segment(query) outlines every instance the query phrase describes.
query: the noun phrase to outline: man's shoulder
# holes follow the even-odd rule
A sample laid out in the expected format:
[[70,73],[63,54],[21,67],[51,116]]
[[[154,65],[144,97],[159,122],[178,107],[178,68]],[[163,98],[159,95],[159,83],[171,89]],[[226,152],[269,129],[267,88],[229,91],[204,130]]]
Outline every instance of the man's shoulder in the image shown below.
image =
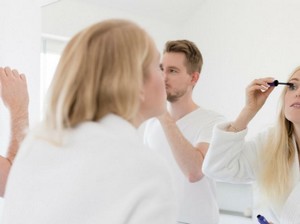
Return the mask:
[[225,120],[225,116],[218,112],[211,109],[208,109],[200,107],[199,108],[192,112],[190,115],[196,119],[199,118],[203,119],[203,118],[207,120]]

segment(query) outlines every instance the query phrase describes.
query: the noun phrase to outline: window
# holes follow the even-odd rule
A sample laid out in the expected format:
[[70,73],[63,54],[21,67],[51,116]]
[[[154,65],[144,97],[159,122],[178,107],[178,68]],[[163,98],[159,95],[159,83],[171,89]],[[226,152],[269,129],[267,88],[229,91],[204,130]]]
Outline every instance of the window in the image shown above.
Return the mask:
[[42,42],[41,63],[41,83],[40,87],[41,101],[41,106],[40,110],[42,115],[44,103],[44,102],[47,91],[50,85],[55,72],[56,68],[61,56],[61,54],[68,40],[67,38],[59,38],[54,36],[48,35],[43,35],[42,38]]

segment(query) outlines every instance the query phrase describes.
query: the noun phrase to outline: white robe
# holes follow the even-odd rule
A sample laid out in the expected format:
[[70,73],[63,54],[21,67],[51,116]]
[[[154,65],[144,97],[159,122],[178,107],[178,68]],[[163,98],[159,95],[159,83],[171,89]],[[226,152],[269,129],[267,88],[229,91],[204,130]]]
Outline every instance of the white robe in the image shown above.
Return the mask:
[[118,224],[174,224],[177,211],[171,175],[166,165],[163,161],[144,145],[135,128],[125,120],[113,114],[106,116],[98,122],[85,122],[66,132],[63,137],[64,142],[61,146],[52,144],[44,138],[40,138],[29,133],[16,158],[9,177],[6,190],[2,224]]
[[[203,165],[203,172],[208,176],[216,180],[234,183],[250,183],[256,181],[257,175],[259,171],[259,158],[258,160],[259,153],[267,136],[267,131],[260,133],[253,139],[245,141],[245,138],[247,133],[247,129],[240,132],[227,132],[225,127],[228,127],[229,123],[223,123],[214,127],[212,140]],[[260,195],[256,195],[254,207],[255,212],[253,215],[255,220],[256,215],[260,214],[266,217],[267,220],[276,224],[292,224],[300,223],[300,208],[299,166],[298,155],[296,151],[295,160],[293,164],[294,173],[293,182],[295,183],[294,190],[284,204],[278,206],[274,206],[259,201]]]

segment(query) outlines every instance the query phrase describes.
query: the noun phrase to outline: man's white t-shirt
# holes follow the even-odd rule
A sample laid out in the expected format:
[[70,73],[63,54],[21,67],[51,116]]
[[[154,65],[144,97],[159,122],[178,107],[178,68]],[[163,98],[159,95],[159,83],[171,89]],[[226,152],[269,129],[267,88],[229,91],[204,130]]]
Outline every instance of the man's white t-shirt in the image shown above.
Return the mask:
[[[151,119],[146,123],[144,134],[144,142],[152,149],[165,158],[173,171],[173,176],[176,184],[176,188],[179,206],[179,212],[177,221],[180,223],[197,224],[203,223],[204,224],[216,224],[219,220],[219,210],[216,198],[216,189],[215,182],[211,179],[205,176],[199,181],[194,183],[190,183],[181,170],[175,160],[162,127],[157,119]],[[195,146],[197,144],[201,142],[205,142],[209,143],[212,134],[212,130],[215,124],[224,121],[224,117],[214,111],[198,108],[198,109],[188,114],[176,122],[177,126],[188,141]]]

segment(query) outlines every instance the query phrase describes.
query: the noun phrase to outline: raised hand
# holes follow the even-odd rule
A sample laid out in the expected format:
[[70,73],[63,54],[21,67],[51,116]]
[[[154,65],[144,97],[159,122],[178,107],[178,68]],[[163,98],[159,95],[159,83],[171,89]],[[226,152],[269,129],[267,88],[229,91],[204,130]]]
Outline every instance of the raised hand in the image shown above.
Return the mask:
[[4,68],[0,67],[0,78],[1,96],[4,104],[13,114],[17,113],[18,114],[23,114],[23,112],[28,110],[29,99],[27,87],[27,83],[26,78],[24,74],[19,74],[18,70],[13,70],[8,67]]
[[246,103],[245,107],[254,112],[256,112],[261,109],[269,95],[273,91],[274,87],[272,87],[267,83],[270,83],[274,81],[274,79],[269,77],[265,77],[267,78],[256,79],[254,80],[247,86],[246,91]]

